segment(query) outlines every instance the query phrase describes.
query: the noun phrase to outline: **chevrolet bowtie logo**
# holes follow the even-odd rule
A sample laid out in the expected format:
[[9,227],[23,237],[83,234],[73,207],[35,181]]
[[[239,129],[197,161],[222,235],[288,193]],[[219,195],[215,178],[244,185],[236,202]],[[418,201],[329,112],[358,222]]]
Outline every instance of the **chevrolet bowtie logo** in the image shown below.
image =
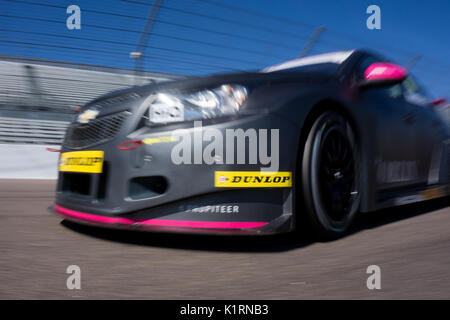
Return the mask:
[[77,119],[78,122],[81,123],[85,124],[89,122],[91,120],[95,119],[99,112],[100,111],[94,110],[86,110],[80,114]]

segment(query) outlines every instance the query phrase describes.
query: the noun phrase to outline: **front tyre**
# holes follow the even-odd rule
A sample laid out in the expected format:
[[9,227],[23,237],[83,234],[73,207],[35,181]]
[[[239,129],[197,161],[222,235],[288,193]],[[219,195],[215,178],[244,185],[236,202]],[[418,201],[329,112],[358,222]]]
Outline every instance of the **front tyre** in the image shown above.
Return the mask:
[[360,155],[354,133],[348,121],[341,115],[333,111],[329,111],[322,114],[314,123],[307,137],[302,162],[302,181],[303,199],[305,203],[306,215],[315,232],[319,237],[328,239],[338,237],[346,232],[359,208],[360,198]]

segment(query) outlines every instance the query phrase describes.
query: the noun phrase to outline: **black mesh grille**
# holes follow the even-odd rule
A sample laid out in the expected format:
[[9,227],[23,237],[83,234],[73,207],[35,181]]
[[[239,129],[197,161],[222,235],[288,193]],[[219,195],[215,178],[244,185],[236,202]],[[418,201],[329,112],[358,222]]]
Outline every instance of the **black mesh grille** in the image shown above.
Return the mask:
[[72,123],[68,128],[65,139],[64,144],[65,147],[73,149],[77,149],[87,147],[95,144],[102,143],[112,140],[120,129],[123,123],[130,113],[127,111],[121,112],[106,116],[101,117],[97,119],[92,120],[87,124]]

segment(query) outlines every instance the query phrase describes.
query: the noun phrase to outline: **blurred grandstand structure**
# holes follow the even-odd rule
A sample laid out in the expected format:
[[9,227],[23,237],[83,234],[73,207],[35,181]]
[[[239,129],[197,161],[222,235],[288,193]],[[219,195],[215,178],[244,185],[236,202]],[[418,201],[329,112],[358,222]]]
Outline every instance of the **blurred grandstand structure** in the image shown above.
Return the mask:
[[103,94],[135,85],[163,81],[179,78],[181,76],[150,72],[141,72],[137,74],[133,71],[102,67],[39,60],[0,56],[0,115],[0,143],[20,143],[61,144],[66,128],[74,113],[76,108]]
[[0,81],[2,85],[0,89],[0,112],[10,109],[30,111],[34,110],[51,111],[59,113],[72,113],[75,106],[83,105],[90,100],[109,92],[131,86],[179,78],[179,76],[150,72],[140,72],[138,76],[132,71],[103,67],[47,61],[36,59],[24,59],[0,56]]

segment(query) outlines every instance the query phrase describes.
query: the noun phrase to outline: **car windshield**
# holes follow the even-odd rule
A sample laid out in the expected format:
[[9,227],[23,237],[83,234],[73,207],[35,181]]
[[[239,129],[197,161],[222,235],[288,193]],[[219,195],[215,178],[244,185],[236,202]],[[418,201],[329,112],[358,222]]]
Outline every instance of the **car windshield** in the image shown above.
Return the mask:
[[260,72],[290,71],[320,71],[330,73],[336,72],[339,67],[354,51],[339,51],[341,52],[336,52],[317,55],[291,60],[283,63],[265,68]]

